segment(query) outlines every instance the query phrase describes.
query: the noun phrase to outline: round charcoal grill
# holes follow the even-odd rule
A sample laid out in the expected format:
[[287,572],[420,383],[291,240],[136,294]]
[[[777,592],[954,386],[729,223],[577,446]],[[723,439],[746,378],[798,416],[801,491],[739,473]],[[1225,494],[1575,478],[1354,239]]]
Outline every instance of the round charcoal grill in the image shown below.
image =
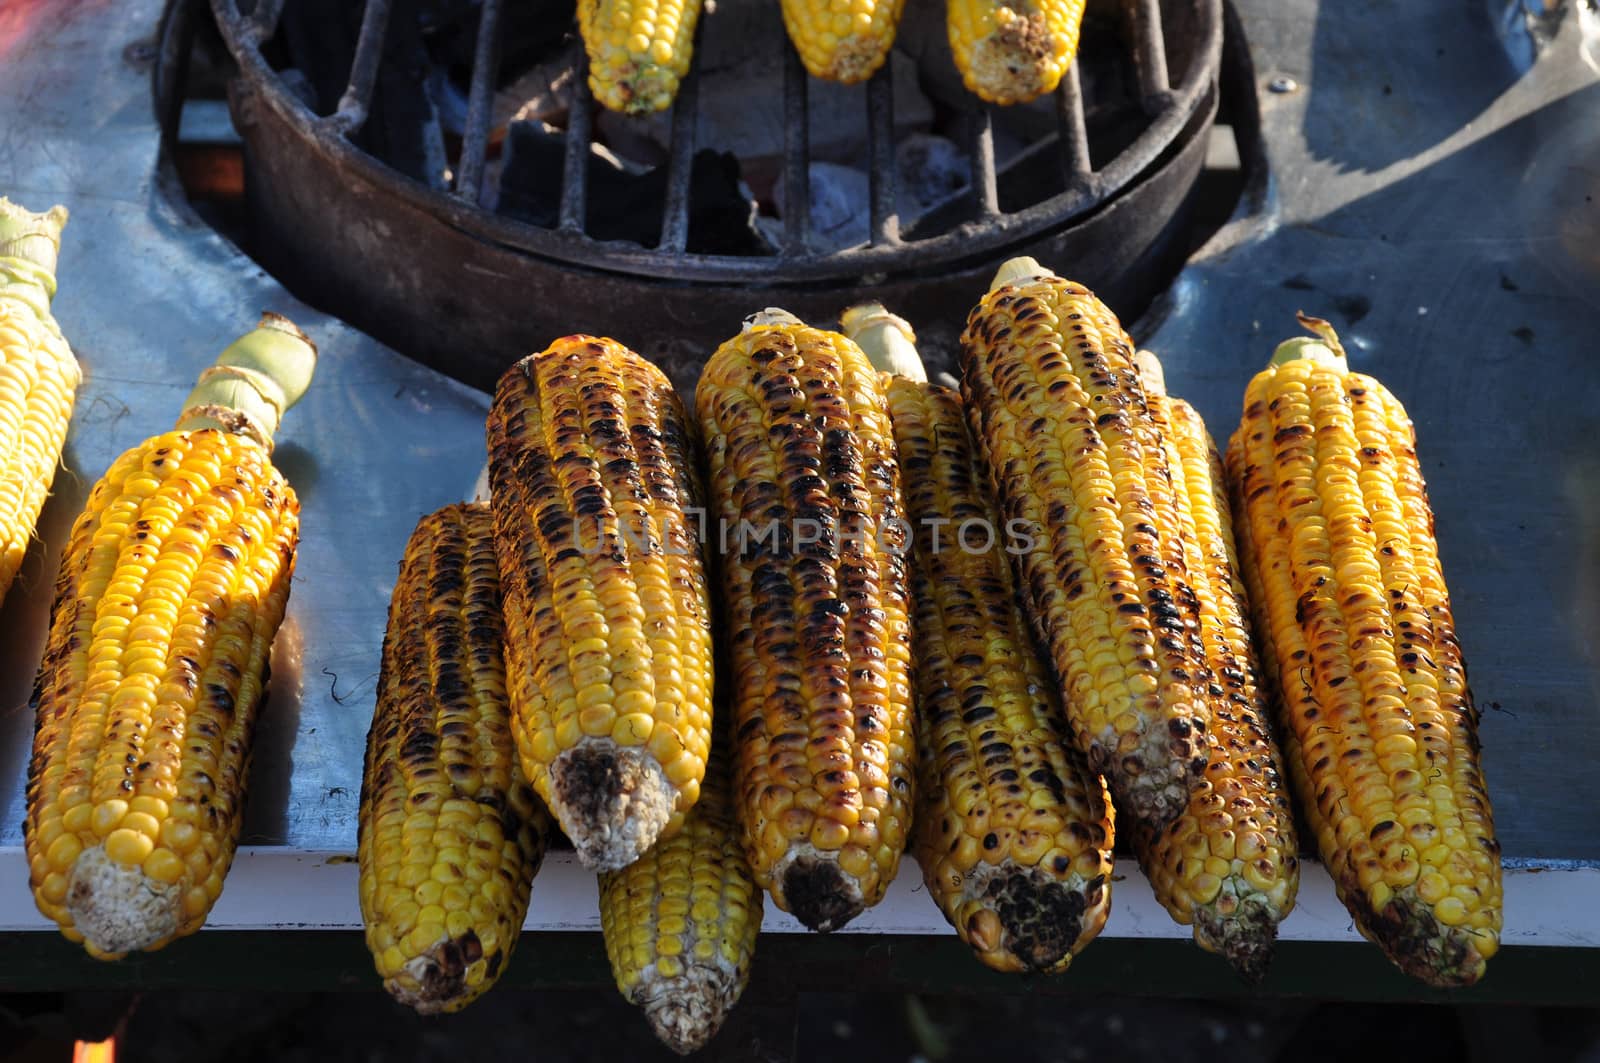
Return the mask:
[[[409,0],[366,0],[337,106],[320,114],[293,83],[278,27],[289,0],[210,0],[211,15],[239,71],[230,86],[230,111],[244,143],[245,192],[256,234],[251,252],[303,299],[341,316],[401,351],[478,387],[488,387],[510,362],[562,334],[580,331],[612,335],[661,363],[681,386],[691,386],[706,355],[754,309],[778,304],[825,325],[855,298],[878,297],[915,322],[934,366],[947,365],[962,318],[1003,259],[1026,252],[1093,287],[1115,307],[1143,307],[1182,261],[1182,216],[1215,114],[1223,28],[1222,0],[1116,0],[1097,14],[1105,33],[1086,25],[1082,49],[1121,63],[1121,78],[1085,80],[1096,91],[1108,79],[1132,100],[1116,130],[1095,141],[1094,106],[1075,62],[1053,99],[1053,126],[1021,151],[1032,177],[1021,195],[1005,193],[996,165],[995,116],[971,97],[965,103],[966,187],[936,212],[945,223],[903,235],[896,211],[896,115],[890,63],[857,92],[867,119],[864,145],[870,239],[854,247],[819,250],[809,215],[808,79],[786,38],[775,33],[771,92],[782,96],[782,180],[789,205],[769,254],[699,254],[690,235],[701,76],[689,74],[672,109],[656,240],[600,239],[593,235],[609,203],[591,192],[594,110],[583,69],[571,77],[558,197],[544,226],[487,209],[484,179],[507,0],[481,0],[460,149],[451,180],[418,180],[368,152],[361,138],[394,34],[416,15]],[[182,69],[197,14],[185,0],[173,0],[162,66]],[[163,68],[156,83],[169,91],[179,73]],[[718,15],[707,12],[700,35],[717,32]]]

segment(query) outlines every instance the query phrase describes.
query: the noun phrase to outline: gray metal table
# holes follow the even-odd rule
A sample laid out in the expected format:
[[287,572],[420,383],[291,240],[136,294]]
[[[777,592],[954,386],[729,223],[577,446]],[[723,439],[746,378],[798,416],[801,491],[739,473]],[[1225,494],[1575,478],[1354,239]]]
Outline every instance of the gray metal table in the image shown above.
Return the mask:
[[[0,935],[10,954],[0,987],[377,985],[359,944],[353,852],[361,765],[389,593],[404,543],[418,515],[471,493],[482,462],[486,400],[297,302],[163,188],[147,73],[125,49],[152,34],[160,3],[10,0],[0,18],[0,191],[37,209],[60,200],[73,210],[61,257],[57,315],[86,369],[65,461],[20,582],[0,611]],[[1221,436],[1234,424],[1242,388],[1303,308],[1335,320],[1358,367],[1381,375],[1417,419],[1462,639],[1481,706],[1486,764],[1507,862],[1505,947],[1482,986],[1452,999],[1600,1000],[1590,969],[1600,960],[1600,831],[1593,822],[1600,736],[1600,232],[1600,88],[1574,16],[1530,71],[1520,73],[1497,36],[1447,5],[1245,2],[1240,4],[1262,82],[1291,77],[1295,91],[1263,94],[1263,137],[1274,177],[1196,258],[1134,332],[1164,357],[1172,390],[1193,400]],[[119,452],[169,425],[194,375],[265,308],[291,315],[321,346],[319,379],[282,428],[277,459],[302,496],[304,537],[287,621],[274,652],[271,706],[260,724],[242,849],[207,930],[161,953],[106,966],[87,960],[34,912],[19,835],[31,724],[27,703],[60,547],[91,483]],[[832,938],[809,937],[769,906],[765,944],[755,981],[837,980],[838,964],[884,984],[962,989],[1128,987],[1193,996],[1238,991],[1217,960],[1201,956],[1157,906],[1137,869],[1124,862],[1107,931],[1071,974],[1048,982],[994,977],[965,956],[907,864],[887,901]],[[1322,869],[1310,864],[1266,991],[1352,996],[1440,996],[1406,981],[1357,938]],[[558,854],[537,879],[526,938],[507,980],[528,983],[606,982],[590,876]],[[1432,66],[1386,41],[1436,40]],[[406,254],[404,233],[373,234]]]

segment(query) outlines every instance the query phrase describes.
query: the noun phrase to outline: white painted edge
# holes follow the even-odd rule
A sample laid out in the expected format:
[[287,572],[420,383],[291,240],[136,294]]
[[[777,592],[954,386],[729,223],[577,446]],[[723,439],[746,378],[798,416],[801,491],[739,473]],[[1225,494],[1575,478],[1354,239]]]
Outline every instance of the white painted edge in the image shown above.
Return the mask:
[[[359,930],[362,924],[358,901],[358,867],[352,853],[296,850],[280,846],[240,848],[227,878],[226,887],[206,926],[206,931],[283,930]],[[1600,948],[1600,867],[1551,866],[1507,867],[1504,879],[1506,921],[1502,939],[1504,945]],[[534,883],[526,931],[599,931],[596,878],[565,851],[548,856]],[[926,894],[914,861],[908,856],[884,901],[843,928],[838,934],[951,934],[951,929]],[[1280,928],[1280,940],[1341,943],[1361,941],[1325,870],[1318,864],[1304,863],[1296,908]],[[1190,928],[1177,925],[1157,903],[1147,881],[1132,860],[1118,860],[1112,891],[1113,909],[1102,938],[1188,939]],[[52,931],[55,925],[38,913],[29,890],[26,859],[20,846],[0,848],[0,931]],[[806,933],[800,923],[766,902],[763,932]]]

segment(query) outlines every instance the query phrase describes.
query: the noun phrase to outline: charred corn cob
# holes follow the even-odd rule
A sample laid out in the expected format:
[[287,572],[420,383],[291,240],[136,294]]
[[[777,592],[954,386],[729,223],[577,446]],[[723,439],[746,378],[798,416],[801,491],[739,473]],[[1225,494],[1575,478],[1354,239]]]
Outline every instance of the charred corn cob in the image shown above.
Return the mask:
[[390,606],[375,711],[368,737],[359,824],[360,896],[368,946],[389,994],[425,1014],[458,1011],[495,984],[514,947],[528,908],[531,881],[543,858],[550,818],[524,777],[513,742],[505,682],[500,586],[488,505],[453,504],[422,518],[408,543]]
[[907,511],[915,535],[911,569],[917,690],[918,808],[914,847],[929,892],[959,934],[989,967],[1004,971],[1058,971],[1099,933],[1110,908],[1112,817],[1103,781],[1089,774],[1065,729],[1060,707],[1018,606],[1005,545],[993,533],[1000,523],[977,468],[958,392],[925,382],[909,325],[873,304],[846,311],[842,327],[889,376],[886,383]]
[[672,103],[682,78],[688,73],[697,21],[700,13],[700,0],[579,0],[578,19],[589,62],[589,83],[595,99],[610,110],[631,114],[644,114],[666,109]]
[[698,797],[709,743],[712,687],[709,605],[701,550],[689,523],[700,496],[687,413],[666,377],[653,365],[613,340],[569,335],[513,367],[500,380],[488,420],[491,494],[507,634],[507,669],[515,735],[526,776],[555,814],[585,865],[608,871],[628,865],[663,835],[675,834]]
[[1085,5],[1084,0],[1023,0],[1015,5],[998,0],[948,0],[947,27],[952,52],[967,89],[986,101],[1001,105],[1022,104],[1054,90],[1075,58]]
[[1298,852],[1282,759],[1274,739],[1252,649],[1220,458],[1198,413],[1184,401],[1167,395],[1160,362],[1146,351],[1135,355],[1150,409],[1164,440],[1189,583],[1199,603],[1199,626],[1205,654],[1204,669],[1196,674],[1206,684],[1211,706],[1205,774],[1180,816],[1161,830],[1135,829],[1137,854],[1158,900],[1179,923],[1194,926],[1195,939],[1202,948],[1223,954],[1244,977],[1255,982],[1266,972],[1278,924],[1293,907],[1298,885]]
[[695,397],[712,473],[713,514],[720,520],[722,592],[733,672],[734,792],[745,847],[757,880],[780,905],[814,930],[834,930],[883,897],[905,846],[913,799],[914,753],[909,683],[910,637],[898,472],[882,383],[860,348],[841,335],[808,327],[787,312],[769,309],[755,315],[710,358]]
[[1330,325],[1302,315],[1301,322],[1320,337],[1288,340],[1250,384],[1227,457],[1246,576],[1267,656],[1275,667],[1290,769],[1323,860],[1359,928],[1405,972],[1435,985],[1471,985],[1498,948],[1501,919],[1500,849],[1478,756],[1477,720],[1440,564],[1412,425],[1401,403],[1372,377],[1351,372]]
[[1112,312],[1084,287],[1050,274],[1031,259],[1015,259],[1002,266],[989,292],[972,312],[962,337],[963,388],[975,441],[1008,524],[1032,540],[1018,555],[1024,598],[1041,641],[1052,654],[1069,721],[1092,770],[1107,775],[1119,815],[1157,830],[1182,814],[1208,763],[1205,735],[1209,712],[1200,672],[1206,661],[1198,625],[1199,603],[1185,576],[1184,547],[1174,525],[1173,483],[1159,432],[1132,362],[1133,346]]
[[713,1037],[745,988],[762,916],[762,901],[737,836],[729,793],[727,755],[719,748],[708,765],[702,794],[678,835],[659,843],[632,865],[600,876],[601,922],[612,972],[624,997],[643,1010],[657,1036],[677,1053],[686,1054],[702,1047]]
[[269,314],[202,374],[175,428],[124,453],[93,489],[61,559],[50,637],[36,683],[36,730],[27,788],[26,846],[33,892],[41,911],[102,959],[158,947],[200,928],[219,894],[237,842],[253,732],[272,640],[284,615],[298,538],[298,499],[271,461],[272,438],[282,413],[304,393],[315,365],[315,347],[288,320]]
[[782,13],[789,37],[811,76],[846,84],[868,80],[886,61],[894,41],[904,0],[782,0]]
[[51,312],[49,306],[56,290],[55,265],[66,210],[58,206],[44,214],[34,214],[0,197],[0,601],[4,597],[21,564],[60,457],[81,371]]

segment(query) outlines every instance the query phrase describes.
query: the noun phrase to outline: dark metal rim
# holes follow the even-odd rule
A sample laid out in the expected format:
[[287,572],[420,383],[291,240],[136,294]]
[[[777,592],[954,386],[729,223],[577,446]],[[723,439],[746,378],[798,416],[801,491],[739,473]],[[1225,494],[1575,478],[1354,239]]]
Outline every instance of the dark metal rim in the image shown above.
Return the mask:
[[[1140,175],[1172,143],[1192,117],[1216,77],[1222,42],[1221,0],[1197,0],[1200,44],[1180,83],[1167,89],[1164,46],[1156,0],[1133,0],[1138,19],[1141,84],[1154,119],[1136,140],[1100,171],[1088,170],[1086,149],[1077,153],[1076,174],[1065,192],[1011,214],[993,212],[992,189],[977,188],[986,216],[925,240],[901,242],[892,230],[894,218],[879,219],[882,189],[873,189],[875,238],[871,245],[825,255],[791,250],[773,257],[689,254],[681,250],[680,220],[668,209],[669,238],[656,250],[629,242],[596,240],[569,223],[549,230],[489,212],[461,196],[431,189],[396,172],[347,139],[364,123],[375,80],[388,0],[369,0],[347,90],[333,114],[321,117],[286,90],[260,50],[275,28],[282,0],[259,0],[251,17],[239,13],[237,0],[209,0],[220,34],[259,97],[304,137],[306,149],[321,154],[348,173],[480,240],[573,266],[689,282],[730,283],[807,283],[900,272],[990,255],[1055,230],[1105,202]],[[872,111],[890,88],[888,65],[867,86]],[[1059,100],[1081,103],[1075,63],[1063,79]],[[480,96],[485,70],[474,70],[473,97]],[[576,124],[587,126],[587,108],[574,105]],[[571,193],[563,191],[563,223],[569,222]],[[979,141],[987,125],[987,110],[980,112]],[[587,87],[581,69],[575,83]],[[1063,103],[1064,122],[1074,124]],[[684,87],[692,93],[693,73]]]

